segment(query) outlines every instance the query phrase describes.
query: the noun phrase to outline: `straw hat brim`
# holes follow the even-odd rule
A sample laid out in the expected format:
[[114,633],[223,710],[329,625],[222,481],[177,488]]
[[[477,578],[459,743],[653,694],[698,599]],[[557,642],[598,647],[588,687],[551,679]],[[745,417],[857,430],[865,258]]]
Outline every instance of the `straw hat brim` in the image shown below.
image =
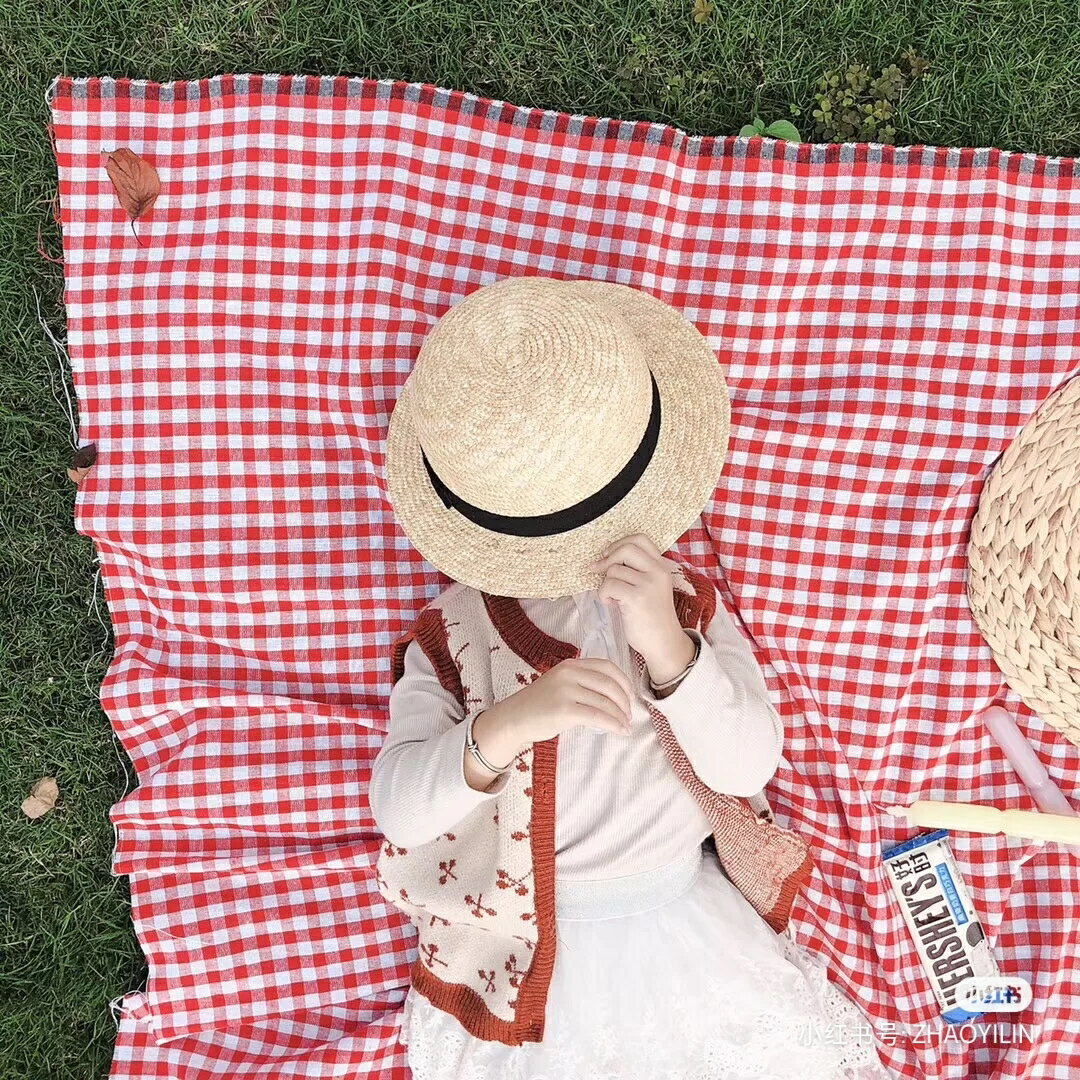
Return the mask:
[[504,534],[478,526],[453,508],[445,507],[425,470],[411,406],[412,374],[404,383],[388,424],[385,467],[387,490],[395,514],[408,538],[426,559],[449,578],[492,594],[516,597],[557,597],[600,586],[603,576],[585,568],[609,544],[634,533],[645,533],[663,554],[695,522],[713,497],[728,450],[730,404],[726,382],[716,354],[700,331],[678,310],[645,292],[626,285],[592,281],[572,281],[565,284],[587,292],[596,304],[616,309],[642,343],[662,399],[660,431],[653,457],[633,489],[615,506],[586,525],[548,536],[526,537]]

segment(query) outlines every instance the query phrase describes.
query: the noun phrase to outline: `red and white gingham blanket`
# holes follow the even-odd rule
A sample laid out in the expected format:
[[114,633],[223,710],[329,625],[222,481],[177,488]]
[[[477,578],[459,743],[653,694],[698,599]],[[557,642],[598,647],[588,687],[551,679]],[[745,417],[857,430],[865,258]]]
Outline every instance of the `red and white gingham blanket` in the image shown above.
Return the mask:
[[[384,903],[372,880],[380,837],[365,799],[370,765],[386,729],[391,642],[448,582],[412,549],[387,503],[382,470],[387,418],[427,331],[450,305],[480,285],[517,273],[631,283],[680,308],[710,339],[724,368],[733,404],[730,455],[713,500],[675,550],[710,574],[749,634],[787,728],[786,757],[767,791],[779,821],[808,837],[820,868],[794,907],[796,936],[828,959],[832,976],[862,1005],[886,1062],[905,1078],[1016,1077],[1061,1080],[1080,1074],[1080,908],[1075,850],[1000,837],[954,832],[951,843],[1003,970],[1031,980],[1034,1001],[1023,1014],[991,1014],[992,1032],[945,1030],[879,863],[882,847],[913,835],[874,805],[934,796],[1034,807],[977,715],[993,699],[1008,703],[1064,791],[1077,801],[1078,750],[1037,719],[1005,685],[965,603],[966,540],[981,488],[999,454],[1043,401],[1079,368],[1080,168],[1077,161],[986,149],[817,145],[690,136],[672,127],[522,108],[428,85],[338,77],[229,75],[178,83],[59,77],[48,88],[59,176],[70,350],[83,443],[97,443],[97,460],[76,493],[75,526],[96,543],[117,643],[101,701],[138,772],[140,787],[115,807],[115,871],[130,876],[134,924],[150,964],[147,985],[123,997],[113,1080],[409,1076],[396,1032],[416,939],[408,919]],[[106,152],[127,146],[157,167],[162,194],[133,230],[105,172]]]

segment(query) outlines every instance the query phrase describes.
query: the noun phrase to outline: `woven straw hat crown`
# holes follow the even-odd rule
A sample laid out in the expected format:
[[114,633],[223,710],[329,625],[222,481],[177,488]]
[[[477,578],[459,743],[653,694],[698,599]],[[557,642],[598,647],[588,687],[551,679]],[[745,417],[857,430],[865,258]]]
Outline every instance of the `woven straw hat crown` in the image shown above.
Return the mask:
[[413,419],[423,452],[440,479],[460,497],[495,514],[544,515],[590,495],[612,480],[635,451],[652,410],[652,381],[645,352],[617,311],[599,306],[586,296],[566,293],[555,280],[533,279],[525,287],[508,278],[511,288],[492,286],[477,291],[447,312],[424,341],[413,375]]

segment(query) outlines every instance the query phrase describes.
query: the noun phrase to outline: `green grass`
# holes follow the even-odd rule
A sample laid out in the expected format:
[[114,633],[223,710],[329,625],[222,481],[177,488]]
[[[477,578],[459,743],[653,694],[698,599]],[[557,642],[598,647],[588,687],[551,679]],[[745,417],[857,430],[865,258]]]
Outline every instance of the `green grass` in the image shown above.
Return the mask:
[[[73,486],[64,473],[73,447],[68,419],[56,356],[36,317],[34,289],[53,333],[65,338],[61,269],[37,254],[38,228],[50,254],[63,252],[49,206],[57,186],[43,93],[54,74],[107,75],[169,80],[230,72],[339,73],[429,82],[531,106],[672,123],[693,133],[734,133],[758,110],[767,121],[788,116],[792,101],[809,113],[818,76],[857,61],[879,70],[911,45],[934,65],[899,107],[895,142],[998,147],[1067,155],[1080,154],[1080,33],[1073,4],[1062,0],[731,0],[700,26],[690,17],[694,0],[642,0],[628,3],[519,0],[366,3],[362,0],[207,2],[6,0],[0,10],[0,179],[6,196],[0,210],[0,571],[0,1051],[0,1080],[90,1080],[107,1074],[114,1031],[107,1001],[139,985],[146,971],[131,927],[126,885],[108,872],[113,836],[106,810],[128,790],[126,769],[96,696],[113,648],[91,541],[73,531]],[[18,806],[36,778],[57,776],[65,805],[37,823],[24,820]]]

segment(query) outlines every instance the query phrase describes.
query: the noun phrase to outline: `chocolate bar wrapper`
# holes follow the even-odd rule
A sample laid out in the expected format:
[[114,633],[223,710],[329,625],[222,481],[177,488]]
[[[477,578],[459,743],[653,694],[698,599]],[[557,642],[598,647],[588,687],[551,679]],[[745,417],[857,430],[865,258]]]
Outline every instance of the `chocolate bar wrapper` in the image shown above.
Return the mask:
[[883,852],[882,858],[922,965],[930,980],[945,1022],[961,1024],[985,1015],[985,1011],[973,1012],[957,1003],[957,986],[967,977],[995,977],[1000,973],[948,843],[949,831],[943,829],[917,836]]

